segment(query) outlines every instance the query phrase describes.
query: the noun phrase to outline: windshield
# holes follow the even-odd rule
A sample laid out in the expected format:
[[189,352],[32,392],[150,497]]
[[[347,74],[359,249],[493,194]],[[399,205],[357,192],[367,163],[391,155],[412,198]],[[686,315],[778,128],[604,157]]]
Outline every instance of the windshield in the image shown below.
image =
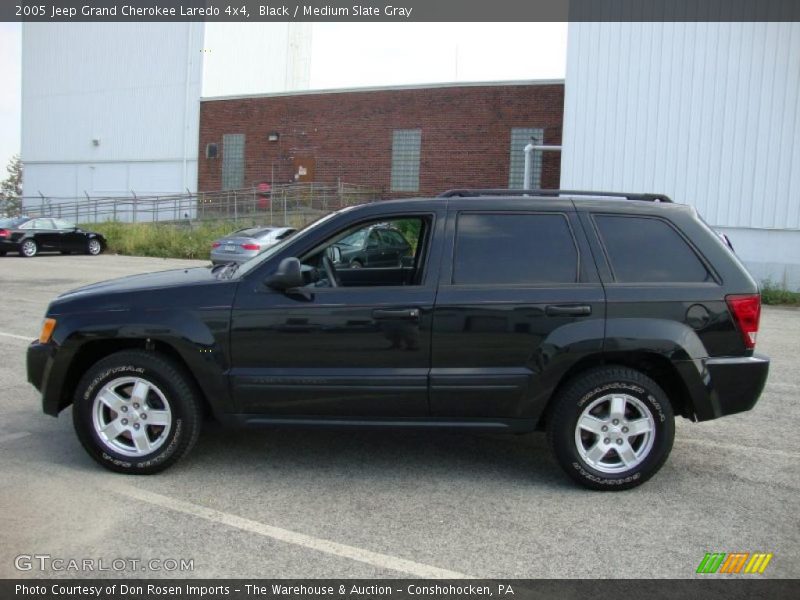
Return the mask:
[[239,266],[234,270],[227,273],[231,277],[235,274],[238,278],[245,275],[262,264],[262,263],[283,250],[289,243],[293,243],[306,235],[336,216],[355,207],[348,207],[336,212],[331,213],[313,222],[293,235],[282,240]]
[[234,232],[225,237],[227,238],[240,237],[259,237],[275,230],[272,228],[245,228]]
[[368,232],[367,229],[361,229],[338,241],[337,244],[349,246],[354,247],[362,247]]
[[8,218],[0,219],[0,228],[15,228],[29,219],[26,217],[14,217],[12,218]]

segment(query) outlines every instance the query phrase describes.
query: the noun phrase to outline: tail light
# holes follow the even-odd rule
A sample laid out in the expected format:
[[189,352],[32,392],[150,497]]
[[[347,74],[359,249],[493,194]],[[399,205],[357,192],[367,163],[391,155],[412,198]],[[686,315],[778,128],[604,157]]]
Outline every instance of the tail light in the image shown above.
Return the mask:
[[213,248],[217,248],[221,246],[221,243],[216,241],[211,244],[212,249]]
[[725,297],[730,311],[734,318],[743,337],[746,349],[753,349],[756,343],[756,339],[759,327],[761,304],[761,299],[759,294],[750,294],[746,295],[729,295]]
[[6,229],[0,229],[0,238],[8,238],[9,236],[9,231]]
[[260,248],[260,244],[246,243],[241,245],[242,248],[246,250],[259,250]]

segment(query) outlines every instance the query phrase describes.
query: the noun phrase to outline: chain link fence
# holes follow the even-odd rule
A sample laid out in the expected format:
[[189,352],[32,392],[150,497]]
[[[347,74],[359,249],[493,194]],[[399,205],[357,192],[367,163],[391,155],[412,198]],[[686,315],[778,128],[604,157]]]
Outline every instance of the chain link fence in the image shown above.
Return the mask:
[[95,197],[87,196],[83,198],[23,197],[21,212],[27,216],[58,218],[86,224],[112,221],[131,223],[205,221],[255,222],[259,221],[275,225],[303,225],[333,211],[349,206],[378,200],[381,192],[364,186],[342,183],[297,183],[273,186],[269,191],[256,187],[225,191],[153,196],[139,196],[134,192],[124,197]]

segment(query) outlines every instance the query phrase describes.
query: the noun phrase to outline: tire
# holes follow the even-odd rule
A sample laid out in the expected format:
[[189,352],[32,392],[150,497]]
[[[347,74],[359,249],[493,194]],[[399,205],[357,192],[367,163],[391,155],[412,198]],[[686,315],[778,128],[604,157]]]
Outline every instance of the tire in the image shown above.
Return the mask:
[[63,255],[70,255],[71,253],[71,251],[66,250],[62,250],[59,252]]
[[7,252],[5,251],[0,251],[0,257],[2,257],[6,256]]
[[[112,471],[131,474],[153,474],[164,470],[179,460],[189,452],[197,440],[202,422],[201,406],[194,387],[183,369],[167,358],[156,353],[135,350],[116,353],[99,361],[84,374],[76,389],[73,408],[73,423],[80,442],[91,457],[102,466]],[[139,398],[144,398],[144,402],[135,402]]]
[[355,260],[350,263],[350,268],[355,269],[359,269],[363,267],[362,263],[360,261],[356,260]]
[[656,382],[640,372],[626,367],[600,367],[581,374],[558,394],[549,419],[548,438],[554,454],[560,465],[571,478],[586,487],[596,490],[626,490],[640,485],[655,475],[668,458],[674,439],[674,415],[669,399]]
[[86,253],[93,256],[96,256],[102,253],[102,245],[100,241],[95,238],[87,240]]
[[38,252],[38,246],[35,240],[31,239],[27,239],[22,242],[20,246],[19,251],[20,256],[27,258],[31,258],[35,256]]

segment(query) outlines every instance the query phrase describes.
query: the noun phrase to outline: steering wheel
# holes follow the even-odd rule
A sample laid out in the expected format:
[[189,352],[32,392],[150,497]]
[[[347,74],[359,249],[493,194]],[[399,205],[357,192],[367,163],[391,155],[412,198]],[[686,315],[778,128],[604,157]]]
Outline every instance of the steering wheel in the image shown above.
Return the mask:
[[322,259],[323,265],[325,271],[331,287],[339,287],[340,282],[337,276],[336,270],[330,258],[325,254]]

